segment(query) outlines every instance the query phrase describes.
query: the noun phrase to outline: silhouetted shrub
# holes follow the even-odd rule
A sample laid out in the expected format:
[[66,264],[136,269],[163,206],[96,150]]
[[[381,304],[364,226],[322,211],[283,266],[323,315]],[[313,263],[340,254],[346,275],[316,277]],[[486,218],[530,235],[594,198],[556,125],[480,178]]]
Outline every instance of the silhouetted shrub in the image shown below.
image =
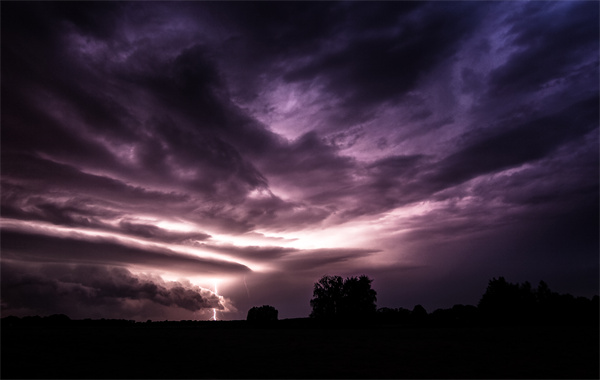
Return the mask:
[[49,326],[66,326],[70,325],[71,321],[71,319],[67,316],[63,314],[54,314],[44,318],[43,317],[44,325]]
[[453,327],[461,327],[478,325],[479,321],[478,309],[475,306],[458,304],[449,309],[436,309],[433,313],[429,314],[428,323],[434,326]]
[[19,317],[14,316],[10,315],[12,316],[8,316],[1,319],[1,324],[3,328],[11,327],[15,327],[20,325],[22,321]]
[[452,309],[435,309],[429,316],[429,320],[432,325],[437,326],[443,326],[443,327],[456,325],[456,323]]
[[268,305],[264,305],[260,307],[252,307],[248,312],[247,317],[247,321],[265,322],[276,321],[278,320],[278,311],[272,306]]
[[41,317],[37,315],[35,316],[26,316],[22,318],[22,325],[27,326],[41,326],[42,324],[42,317]]
[[457,304],[452,307],[453,317],[456,325],[461,326],[470,326],[478,324],[479,320],[479,313],[477,307],[471,305],[467,305]]
[[400,324],[407,324],[411,322],[410,318],[411,312],[410,310],[403,308],[389,308],[385,307],[383,308],[377,309],[376,320],[381,323]]
[[422,305],[418,304],[419,305],[415,305],[411,313],[411,322],[414,324],[418,325],[422,325],[426,323],[427,321],[428,314],[426,310]]

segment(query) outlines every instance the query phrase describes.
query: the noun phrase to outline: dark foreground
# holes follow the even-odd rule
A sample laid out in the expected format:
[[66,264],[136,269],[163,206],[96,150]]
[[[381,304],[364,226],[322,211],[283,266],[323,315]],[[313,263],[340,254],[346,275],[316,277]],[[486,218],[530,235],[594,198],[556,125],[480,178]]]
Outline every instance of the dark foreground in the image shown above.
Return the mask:
[[599,333],[597,327],[507,327],[429,328],[382,326],[367,329],[331,328],[251,328],[229,325],[225,322],[214,322],[210,327],[23,327],[2,329],[1,378],[236,378],[595,378],[599,378]]

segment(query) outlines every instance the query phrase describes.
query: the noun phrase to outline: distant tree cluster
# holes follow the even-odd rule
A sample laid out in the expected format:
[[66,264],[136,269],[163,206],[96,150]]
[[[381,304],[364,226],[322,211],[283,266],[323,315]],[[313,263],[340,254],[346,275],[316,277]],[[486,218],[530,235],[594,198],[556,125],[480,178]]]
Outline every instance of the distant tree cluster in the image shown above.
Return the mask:
[[533,289],[529,281],[522,284],[508,282],[502,277],[490,279],[487,289],[476,306],[458,304],[448,309],[438,309],[429,314],[425,310],[421,305],[415,306],[412,311],[404,308],[381,308],[377,310],[377,321],[381,323],[394,324],[437,326],[513,325],[596,325],[599,321],[599,312],[598,295],[590,299],[583,297],[575,297],[569,294],[559,294],[551,291],[546,283],[541,281],[537,288]]
[[339,276],[333,276],[325,275],[318,282],[314,284],[313,297],[310,302],[312,309],[310,317],[323,320],[366,320],[374,317],[376,310],[376,291],[371,288],[372,279],[364,275],[357,277],[349,277],[344,280]]
[[428,313],[423,306],[417,305],[411,310],[403,308],[389,308],[385,307],[377,310],[377,322],[387,324],[399,324],[419,326],[428,326],[432,325],[439,326],[471,326],[478,323],[478,310],[476,306],[458,304],[449,309],[436,309],[433,313]]
[[491,279],[486,290],[479,302],[478,309],[484,322],[494,324],[598,324],[598,295],[590,299],[583,297],[575,297],[569,294],[560,294],[551,291],[546,283],[541,281],[535,290],[528,281],[521,284],[508,282],[502,277]]
[[2,318],[2,327],[65,327],[69,326],[96,327],[116,327],[131,326],[136,324],[135,320],[115,319],[104,319],[104,318],[95,320],[91,319],[73,320],[66,315],[62,314],[55,314],[47,316],[26,316],[21,318],[14,316],[9,316]]
[[52,315],[43,317],[37,316],[28,316],[21,318],[10,316],[3,318],[3,326],[17,325],[30,326],[50,327],[51,326],[65,326],[71,324],[71,319],[67,316],[63,314],[54,314]]
[[256,322],[263,322],[278,321],[278,311],[272,306],[268,305],[264,305],[259,307],[252,307],[248,312],[247,317],[247,321]]

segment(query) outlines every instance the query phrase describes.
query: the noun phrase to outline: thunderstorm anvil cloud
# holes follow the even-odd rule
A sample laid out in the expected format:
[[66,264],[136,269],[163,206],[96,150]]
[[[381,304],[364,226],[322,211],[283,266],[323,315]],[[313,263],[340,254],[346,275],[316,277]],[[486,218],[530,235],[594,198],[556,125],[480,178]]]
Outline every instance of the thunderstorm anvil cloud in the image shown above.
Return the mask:
[[2,315],[64,313],[74,317],[209,319],[216,308],[223,318],[243,318],[250,306],[273,304],[283,317],[307,316],[313,283],[324,274],[371,276],[380,306],[411,307],[418,302],[429,308],[476,302],[489,278],[502,275],[514,282],[545,280],[554,290],[589,296],[598,290],[598,235],[599,5],[595,1],[550,2],[3,2],[2,7],[2,114],[1,139]]

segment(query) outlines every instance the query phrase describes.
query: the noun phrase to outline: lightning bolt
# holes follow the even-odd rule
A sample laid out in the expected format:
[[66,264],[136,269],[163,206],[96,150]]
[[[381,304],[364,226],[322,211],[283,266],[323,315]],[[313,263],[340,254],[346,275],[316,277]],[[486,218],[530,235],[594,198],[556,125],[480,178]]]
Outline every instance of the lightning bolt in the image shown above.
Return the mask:
[[[213,317],[212,319],[216,321],[217,319],[217,309],[215,308],[213,308]],[[217,285],[215,282],[214,286],[215,292],[214,290],[215,295],[219,296],[218,295]]]

